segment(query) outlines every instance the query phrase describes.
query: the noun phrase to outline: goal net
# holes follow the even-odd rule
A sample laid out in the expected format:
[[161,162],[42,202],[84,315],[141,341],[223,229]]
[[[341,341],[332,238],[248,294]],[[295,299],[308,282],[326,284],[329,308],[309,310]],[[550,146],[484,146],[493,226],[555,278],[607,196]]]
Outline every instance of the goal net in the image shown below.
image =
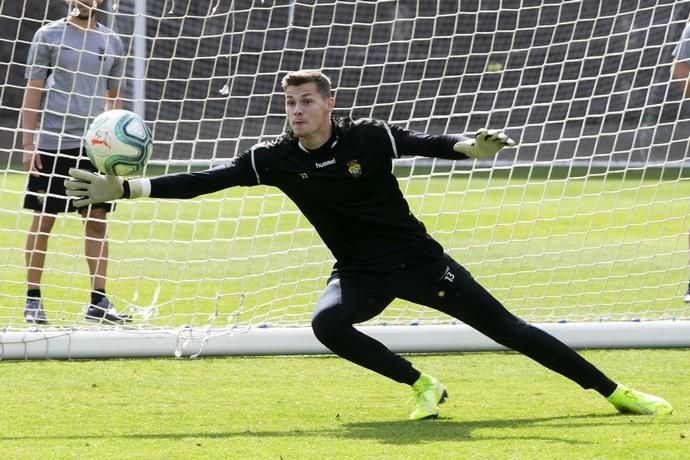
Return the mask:
[[[98,19],[121,35],[126,47],[125,108],[141,113],[153,132],[156,147],[146,175],[195,170],[224,162],[257,142],[273,138],[286,128],[280,80],[286,72],[300,68],[321,69],[333,80],[338,116],[380,118],[410,129],[432,133],[471,133],[480,128],[502,129],[520,143],[488,162],[436,161],[419,157],[396,161],[394,171],[413,211],[443,247],[514,313],[561,335],[575,346],[688,346],[690,309],[682,300],[688,285],[688,238],[690,190],[686,169],[690,116],[680,85],[671,78],[672,54],[690,14],[686,1],[654,0],[623,2],[501,0],[445,1],[223,0],[105,0]],[[60,214],[51,233],[41,287],[48,325],[29,325],[22,319],[26,295],[25,246],[32,213],[22,207],[27,176],[21,162],[20,112],[28,47],[38,27],[68,14],[64,2],[26,1],[2,3],[0,37],[2,87],[0,197],[0,358],[324,352],[309,333],[310,315],[335,261],[296,206],[276,189],[267,187],[235,188],[187,201],[147,199],[119,202],[108,220],[110,250],[107,293],[118,308],[135,316],[127,326],[98,326],[84,320],[90,293],[90,279],[84,255],[83,222],[78,214]],[[430,309],[397,300],[380,316],[364,325],[397,351],[491,348],[455,320]],[[576,340],[566,331],[582,331]]]

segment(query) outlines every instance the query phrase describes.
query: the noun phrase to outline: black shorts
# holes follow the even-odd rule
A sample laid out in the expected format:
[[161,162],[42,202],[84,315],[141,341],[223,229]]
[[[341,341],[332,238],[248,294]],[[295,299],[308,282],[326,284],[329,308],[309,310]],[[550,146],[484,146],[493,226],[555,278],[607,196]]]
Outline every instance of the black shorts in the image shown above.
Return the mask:
[[[47,214],[56,214],[66,212],[74,212],[78,210],[73,204],[72,199],[66,196],[64,180],[69,178],[68,172],[70,168],[77,168],[97,172],[81,148],[58,151],[38,151],[42,164],[42,169],[37,176],[30,175],[24,200],[24,208]],[[114,204],[110,203],[93,204],[91,208],[101,208],[109,212],[114,209]]]
[[493,338],[498,330],[511,332],[513,328],[521,324],[521,320],[505,309],[503,305],[479,284],[466,269],[449,256],[444,254],[436,259],[429,260],[419,265],[412,265],[387,273],[341,272],[335,273],[329,278],[328,285],[317,303],[314,316],[318,315],[322,310],[332,310],[343,323],[355,324],[367,321],[378,315],[396,298],[433,308],[459,320],[488,336]]

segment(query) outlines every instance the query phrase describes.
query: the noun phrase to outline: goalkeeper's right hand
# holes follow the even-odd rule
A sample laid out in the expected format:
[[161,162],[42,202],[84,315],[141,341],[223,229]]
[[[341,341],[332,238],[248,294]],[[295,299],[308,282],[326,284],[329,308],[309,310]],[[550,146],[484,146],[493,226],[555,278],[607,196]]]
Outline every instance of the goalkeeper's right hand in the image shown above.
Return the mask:
[[112,175],[104,175],[96,174],[86,170],[82,170],[74,168],[69,168],[69,174],[72,178],[64,181],[67,196],[75,197],[74,206],[78,208],[93,204],[102,203],[115,200],[123,197],[124,191],[123,183],[124,181],[121,177]]

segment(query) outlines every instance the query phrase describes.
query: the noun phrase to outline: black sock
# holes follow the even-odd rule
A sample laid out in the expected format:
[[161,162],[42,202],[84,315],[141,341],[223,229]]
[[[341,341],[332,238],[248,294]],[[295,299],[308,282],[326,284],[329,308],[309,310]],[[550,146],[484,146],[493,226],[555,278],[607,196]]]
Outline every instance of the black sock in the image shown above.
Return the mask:
[[409,373],[408,373],[404,382],[401,382],[411,386],[418,380],[421,375],[421,373],[417,370],[413,368],[411,368]]
[[91,304],[93,305],[97,305],[105,296],[105,289],[97,289],[91,292]]
[[27,292],[27,298],[33,298],[40,299],[41,297],[41,293],[40,289],[28,289]]
[[610,390],[610,387],[605,389],[602,389],[598,390],[600,394],[606,398],[608,398],[614,393],[618,386],[618,384],[614,382],[614,385],[613,390]]

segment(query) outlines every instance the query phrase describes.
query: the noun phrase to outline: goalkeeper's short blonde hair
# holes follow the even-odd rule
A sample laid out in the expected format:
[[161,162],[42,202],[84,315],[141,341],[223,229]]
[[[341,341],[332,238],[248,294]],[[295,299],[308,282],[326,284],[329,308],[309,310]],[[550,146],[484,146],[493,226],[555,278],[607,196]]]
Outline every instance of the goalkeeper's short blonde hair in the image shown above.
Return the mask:
[[329,78],[319,70],[298,70],[296,71],[290,72],[281,80],[281,85],[284,91],[289,86],[296,86],[308,83],[315,83],[318,93],[326,99],[327,98],[331,97],[331,82]]

